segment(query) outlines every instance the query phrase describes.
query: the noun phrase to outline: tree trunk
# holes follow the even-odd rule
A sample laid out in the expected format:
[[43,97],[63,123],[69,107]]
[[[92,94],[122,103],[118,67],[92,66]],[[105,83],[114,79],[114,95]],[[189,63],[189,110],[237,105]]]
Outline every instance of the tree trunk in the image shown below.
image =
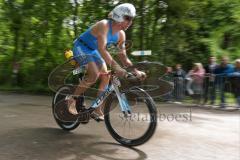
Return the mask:
[[141,0],[140,7],[140,18],[141,16],[140,25],[140,33],[139,31],[140,35],[140,49],[143,50],[144,48],[144,26],[145,28],[144,23],[144,0]]
[[19,66],[18,59],[19,43],[19,28],[17,28],[19,27],[15,28],[14,33],[14,48],[12,64],[12,85],[18,85],[18,78]]
[[76,20],[77,22],[78,13],[78,9],[79,3],[78,5],[78,0],[74,0],[74,4],[75,8],[74,6],[73,17],[73,21],[74,29],[74,33],[75,39],[78,35],[78,30]]

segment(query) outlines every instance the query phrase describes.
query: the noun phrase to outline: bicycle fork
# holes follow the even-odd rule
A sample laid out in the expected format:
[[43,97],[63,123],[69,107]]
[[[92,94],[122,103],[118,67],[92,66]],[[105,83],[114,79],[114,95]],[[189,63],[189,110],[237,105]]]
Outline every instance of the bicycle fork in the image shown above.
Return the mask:
[[114,90],[117,96],[120,106],[122,113],[123,111],[124,117],[128,117],[131,116],[132,111],[127,99],[125,93],[120,93],[120,92],[117,86],[114,85]]

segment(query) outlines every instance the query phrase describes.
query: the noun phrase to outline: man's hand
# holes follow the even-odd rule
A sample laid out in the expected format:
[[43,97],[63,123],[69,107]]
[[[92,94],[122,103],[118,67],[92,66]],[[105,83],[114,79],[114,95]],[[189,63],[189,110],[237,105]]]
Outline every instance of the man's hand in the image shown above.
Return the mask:
[[121,65],[116,64],[114,65],[113,66],[113,70],[115,71],[115,75],[118,77],[125,77],[127,73],[127,71],[120,66]]
[[146,79],[146,73],[138,70],[136,69],[135,68],[134,73],[136,76],[138,78],[142,81]]

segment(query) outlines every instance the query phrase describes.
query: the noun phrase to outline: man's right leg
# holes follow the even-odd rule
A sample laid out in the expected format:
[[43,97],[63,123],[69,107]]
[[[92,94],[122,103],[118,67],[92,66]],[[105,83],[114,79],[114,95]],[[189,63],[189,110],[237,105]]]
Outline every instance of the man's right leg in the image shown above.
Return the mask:
[[99,76],[100,70],[98,66],[95,62],[89,62],[88,65],[87,69],[86,76],[80,83],[75,90],[72,97],[70,98],[69,98],[68,102],[69,112],[75,115],[79,113],[77,111],[76,108],[76,101],[73,97],[76,97],[84,93],[91,85],[95,84]]
[[208,101],[208,97],[209,93],[208,95],[210,85],[208,84],[210,83],[208,78],[205,78],[203,86],[204,90],[204,96],[203,94],[204,98],[204,102],[202,103],[206,104]]
[[211,93],[210,91],[211,97],[210,95],[211,99],[211,105],[214,105],[216,97],[216,88],[217,86],[215,82],[212,82],[211,85]]

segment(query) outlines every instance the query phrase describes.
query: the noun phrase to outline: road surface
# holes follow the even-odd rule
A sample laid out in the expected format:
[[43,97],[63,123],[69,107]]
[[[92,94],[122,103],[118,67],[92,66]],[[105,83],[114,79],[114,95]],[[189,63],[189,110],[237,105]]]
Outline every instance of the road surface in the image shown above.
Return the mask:
[[223,111],[202,109],[195,107],[191,108],[186,106],[173,104],[158,104],[159,118],[159,123],[155,135],[146,144],[133,148],[127,148],[120,145],[110,136],[103,122],[99,123],[92,121],[87,125],[81,125],[75,130],[69,133],[62,130],[58,127],[53,118],[51,112],[51,97],[47,96],[21,95],[19,94],[0,92],[0,160],[105,160],[145,160],[216,160],[220,159],[225,160],[240,160],[240,111]]

